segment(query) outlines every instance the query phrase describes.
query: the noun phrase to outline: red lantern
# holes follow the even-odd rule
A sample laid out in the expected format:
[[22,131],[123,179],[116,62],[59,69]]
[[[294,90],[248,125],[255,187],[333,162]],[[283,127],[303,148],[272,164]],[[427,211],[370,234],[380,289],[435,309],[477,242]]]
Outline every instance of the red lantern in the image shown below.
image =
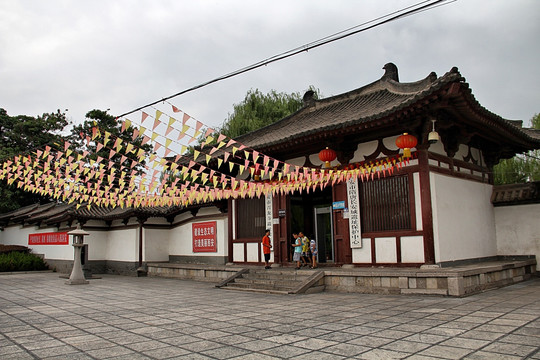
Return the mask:
[[256,164],[250,167],[250,169],[251,175],[253,179],[253,180],[258,181],[260,180],[261,170],[259,166],[259,164]]
[[326,147],[326,149],[321,150],[318,155],[320,160],[324,162],[325,162],[324,167],[325,168],[329,168],[331,167],[330,162],[331,162],[336,159],[337,155],[335,151]]
[[417,140],[414,136],[407,133],[403,133],[405,134],[399,136],[396,140],[396,146],[401,149],[403,149],[403,156],[407,158],[411,157],[411,153],[410,149],[416,146],[417,144]]

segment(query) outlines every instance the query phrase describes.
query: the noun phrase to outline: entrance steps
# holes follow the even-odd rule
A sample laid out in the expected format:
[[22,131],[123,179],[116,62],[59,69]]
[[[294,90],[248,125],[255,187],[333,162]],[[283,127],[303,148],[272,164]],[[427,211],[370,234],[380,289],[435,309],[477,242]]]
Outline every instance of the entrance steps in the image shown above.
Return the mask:
[[285,294],[303,294],[320,292],[324,291],[324,271],[310,270],[304,270],[262,269],[243,269],[216,285],[216,287],[229,290],[249,291],[262,293]]

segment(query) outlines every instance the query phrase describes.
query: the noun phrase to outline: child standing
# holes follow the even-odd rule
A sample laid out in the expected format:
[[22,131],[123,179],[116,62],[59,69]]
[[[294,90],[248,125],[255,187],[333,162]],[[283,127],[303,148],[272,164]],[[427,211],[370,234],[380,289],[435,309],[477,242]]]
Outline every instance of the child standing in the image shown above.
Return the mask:
[[301,257],[302,262],[302,266],[308,266],[311,261],[310,260],[309,252],[310,250],[310,242],[307,236],[304,235],[303,232],[299,232],[298,236],[301,238],[302,246],[302,259]]
[[312,264],[310,268],[315,269],[317,268],[317,255],[318,253],[316,241],[313,238],[310,242],[310,249],[312,257]]
[[291,245],[294,247],[293,259],[296,263],[296,270],[300,269],[301,262],[302,246],[301,238],[297,235],[299,234],[294,233],[293,236],[295,240],[295,243]]

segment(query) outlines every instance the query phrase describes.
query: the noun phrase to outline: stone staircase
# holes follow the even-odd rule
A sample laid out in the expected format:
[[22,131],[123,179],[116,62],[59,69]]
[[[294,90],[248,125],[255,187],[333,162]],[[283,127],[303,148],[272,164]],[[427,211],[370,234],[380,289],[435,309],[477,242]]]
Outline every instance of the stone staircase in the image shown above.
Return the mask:
[[279,269],[243,269],[216,285],[216,287],[229,290],[235,290],[279,294],[306,294],[324,291],[324,271],[312,270],[301,270]]

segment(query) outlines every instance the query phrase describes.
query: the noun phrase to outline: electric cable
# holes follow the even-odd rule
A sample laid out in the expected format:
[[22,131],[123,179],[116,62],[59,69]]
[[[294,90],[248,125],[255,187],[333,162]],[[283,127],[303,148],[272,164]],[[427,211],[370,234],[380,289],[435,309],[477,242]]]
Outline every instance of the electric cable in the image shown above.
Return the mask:
[[223,80],[248,72],[267,65],[299,54],[357,34],[390,22],[437,7],[457,1],[441,0],[426,0],[377,18],[336,33],[276,55],[221,76],[194,86],[171,95],[152,102],[117,116],[117,118],[120,118],[154,105],[184,94]]

